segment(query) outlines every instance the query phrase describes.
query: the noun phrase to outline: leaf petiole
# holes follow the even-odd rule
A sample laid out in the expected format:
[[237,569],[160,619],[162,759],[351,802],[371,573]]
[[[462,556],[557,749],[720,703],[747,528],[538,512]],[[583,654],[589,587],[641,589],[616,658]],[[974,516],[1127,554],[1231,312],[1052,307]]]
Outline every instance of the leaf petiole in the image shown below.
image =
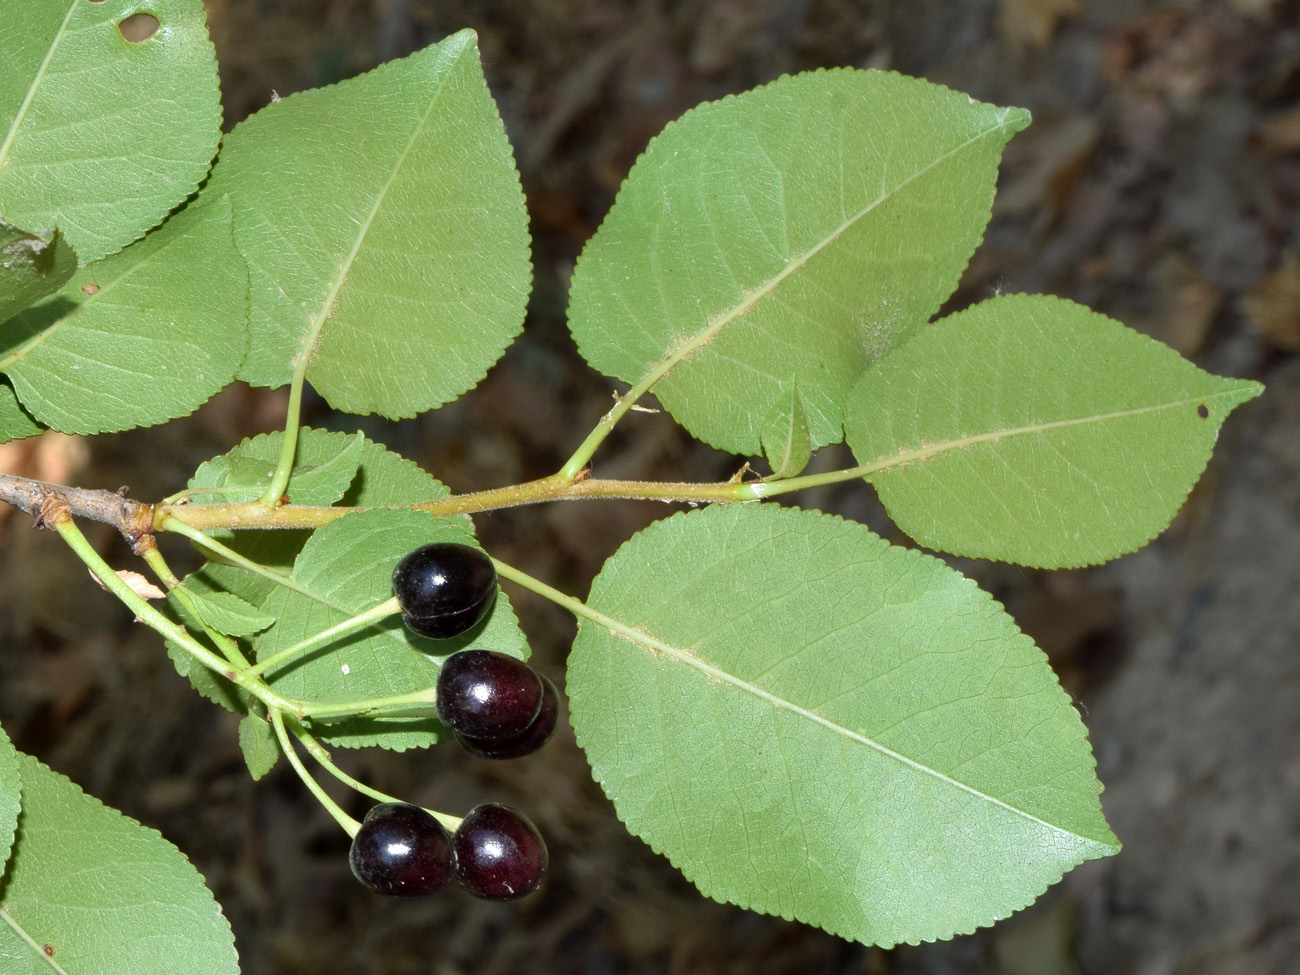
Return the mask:
[[430,687],[412,693],[387,697],[338,702],[300,702],[292,710],[295,715],[318,720],[341,719],[382,714],[389,717],[435,717],[434,705],[436,698],[436,688]]
[[133,591],[130,587],[94,549],[71,518],[65,514],[61,517],[57,515],[47,521],[101,583],[133,612],[138,620],[179,646],[204,666],[221,675],[265,703],[269,709],[301,714],[303,705],[278,695],[257,677],[245,674],[202,645],[181,626],[173,622]]
[[267,670],[280,665],[297,656],[317,648],[334,639],[347,635],[393,615],[400,611],[396,597],[392,597],[374,607],[324,630],[295,644],[248,668],[247,673],[257,675],[264,674]]
[[237,643],[228,636],[213,628],[204,617],[202,610],[198,603],[171,570],[156,545],[152,545],[141,552],[141,556],[167,588],[184,606],[191,615],[202,623],[205,633],[221,651],[223,656],[236,668],[249,669],[249,662],[239,649]]
[[349,613],[349,609],[301,585],[287,573],[257,563],[209,536],[205,532],[190,525],[174,514],[169,514],[155,527],[155,531],[169,531],[186,537],[214,556],[261,576],[278,585],[283,586],[339,611]]
[[303,765],[286,730],[284,713],[272,708],[268,715],[282,750],[299,777],[326,810],[350,836],[354,836],[362,824],[350,816],[333,801]]
[[[356,791],[380,802],[401,802],[402,800],[369,786],[344,772],[333,763],[326,749],[296,721],[286,722],[289,731],[293,734],[315,760],[333,776]],[[460,825],[461,818],[427,808],[427,811],[437,818],[452,832]]]

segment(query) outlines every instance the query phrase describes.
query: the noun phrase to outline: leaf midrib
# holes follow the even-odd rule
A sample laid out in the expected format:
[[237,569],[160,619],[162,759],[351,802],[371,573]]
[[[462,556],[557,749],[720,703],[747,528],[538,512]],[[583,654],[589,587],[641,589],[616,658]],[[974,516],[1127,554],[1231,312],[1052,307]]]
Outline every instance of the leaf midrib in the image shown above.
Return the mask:
[[352,247],[340,265],[339,270],[323,298],[316,315],[312,318],[310,327],[304,335],[301,347],[305,355],[309,355],[316,349],[326,321],[331,318],[340,293],[360,252],[371,227],[388,196],[394,183],[403,169],[407,158],[424,131],[431,116],[440,103],[454,72],[464,56],[464,48],[460,54],[451,61],[419,122],[414,128],[408,142],[396,159],[388,177],[377,194],[369,212],[361,224]]
[[61,975],[68,975],[67,971],[50,955],[48,955],[32,936],[13,915],[8,912],[4,907],[0,905],[0,921],[7,925],[33,952],[35,957],[47,963],[53,971]]
[[72,0],[68,7],[68,11],[51,42],[46,55],[37,71],[2,145],[0,143],[0,170],[7,165],[8,156],[18,135],[26,116],[47,73],[50,65],[67,31],[68,26],[82,0]]
[[731,308],[713,317],[703,329],[686,342],[678,346],[649,372],[644,381],[652,385],[670,372],[675,366],[701,348],[711,343],[730,323],[747,315],[758,303],[771,294],[789,277],[804,267],[819,253],[859,221],[932,170],[978,142],[1004,129],[1013,110],[1004,109],[995,124],[975,134],[917,170],[854,214],[846,218],[811,248],[790,260],[780,271],[758,287],[748,292],[742,300]]
[[[1167,411],[1238,395],[1241,391],[1239,386],[1203,395],[1191,396],[1178,400],[1127,409],[987,431],[983,433],[949,439],[911,449],[900,450],[856,469],[864,477],[883,471],[901,469],[913,463],[927,461],[952,451],[1011,438],[1045,433],[1057,429],[1100,423],[1151,413]],[[1200,422],[1209,423],[1212,418],[1207,416]]]
[[697,670],[709,678],[729,685],[760,699],[776,709],[786,711],[822,727],[837,735],[866,746],[905,766],[1050,830],[1102,848],[1110,848],[1100,840],[1075,832],[1043,819],[906,756],[866,736],[853,731],[791,701],[763,689],[709,663],[690,651],[663,640],[638,627],[629,626],[585,604],[579,613],[612,633],[644,648],[662,653]]

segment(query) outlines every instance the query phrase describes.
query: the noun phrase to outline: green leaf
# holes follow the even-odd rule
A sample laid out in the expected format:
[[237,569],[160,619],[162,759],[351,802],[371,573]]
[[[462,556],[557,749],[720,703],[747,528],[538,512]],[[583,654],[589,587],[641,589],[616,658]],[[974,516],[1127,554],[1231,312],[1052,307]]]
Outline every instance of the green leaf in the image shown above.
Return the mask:
[[240,720],[238,732],[238,742],[250,774],[255,781],[265,776],[276,764],[280,755],[280,747],[271,724],[261,715],[251,711]]
[[1259,395],[1263,387],[1252,381],[1220,378],[1204,372],[1159,343],[1082,306],[1047,296],[1014,295],[991,299],[935,324],[869,371],[849,403],[848,441],[860,463],[879,467],[868,475],[894,521],[921,544],[958,554],[1046,567],[1074,566],[1102,562],[1141,547],[1168,525],[1207,463],[1222,422],[1234,407]]
[[[301,427],[295,457],[298,463],[292,470],[287,492],[293,504],[325,506],[335,503],[342,497],[356,476],[367,440],[360,432],[350,435]],[[230,503],[257,500],[265,492],[278,462],[284,435],[281,431],[248,439],[226,454],[205,462],[188,484],[188,489],[199,501],[209,501],[209,493],[218,495],[217,500]]]
[[[51,960],[73,975],[136,975],[165,972],[169,975],[238,975],[238,966],[230,928],[198,872],[175,847],[155,832],[107,807],[31,757],[19,755],[24,800],[18,834],[0,894],[0,971],[48,973]],[[54,947],[52,959],[40,954],[43,943]]]
[[0,221],[0,323],[4,322],[23,309],[58,290],[72,275],[77,265],[77,256],[56,228],[45,236],[25,232]]
[[[271,626],[276,620],[235,594],[216,589],[195,574],[191,574],[180,587],[196,604],[203,621],[219,632],[234,637],[248,637]],[[168,599],[175,609],[187,618],[191,616],[190,610],[179,599],[174,590],[168,593]]]
[[[393,568],[404,555],[424,543],[443,541],[475,545],[470,522],[464,518],[438,518],[426,512],[398,509],[378,509],[348,514],[318,529],[304,547],[294,566],[293,579],[316,595],[315,599],[287,589],[277,589],[262,607],[279,621],[255,639],[257,659],[262,660],[391,597]],[[434,641],[412,635],[396,614],[383,622],[269,670],[267,680],[277,692],[291,698],[329,703],[402,695],[433,687],[443,658],[470,645],[527,658],[527,646],[504,592],[499,592],[486,621],[458,638]],[[375,745],[397,750],[431,745],[448,736],[431,713],[413,717],[372,717],[318,723],[314,729],[326,740],[348,748]]]
[[[450,490],[418,465],[374,442],[366,440],[362,449],[358,472],[340,502],[348,506],[404,506],[449,496]],[[271,532],[212,532],[222,541],[259,564],[289,571],[310,533],[305,531],[280,530]],[[232,592],[260,608],[279,586],[262,577],[236,567],[210,563],[197,573],[214,587]],[[346,447],[349,439],[345,434],[305,429],[299,443],[299,459],[323,461]],[[246,441],[232,453],[240,453],[246,446],[257,456],[278,456],[282,432],[267,437]],[[201,472],[216,461],[210,461],[200,468]]]
[[573,277],[569,325],[585,359],[604,374],[634,385],[661,371],[653,392],[673,417],[697,437],[722,449],[754,455],[760,448],[761,426],[792,380],[798,383],[814,448],[842,439],[843,403],[865,367],[927,322],[954,288],[988,221],[999,155],[1005,142],[1030,121],[1024,110],[993,107],[915,78],[844,68],[799,75],[690,111],[656,138],[632,170],[605,221],[583,251]]
[[[5,866],[14,840],[21,801],[21,779],[15,750],[3,729],[0,727],[0,881],[5,873]],[[1,891],[4,883],[0,883]]]
[[593,584],[589,603],[603,618],[583,621],[569,661],[568,688],[573,726],[598,778],[629,830],[669,857],[708,897],[810,923],[847,938],[880,945],[946,938],[992,922],[1027,904],[1071,867],[1119,848],[1102,815],[1086,731],[1042,654],[986,593],[933,557],[891,546],[859,524],[796,509],[736,505],[680,514],[655,524],[620,547]]
[[231,213],[228,201],[218,199],[207,205],[187,207],[146,239],[120,253],[79,270],[58,293],[18,315],[0,331],[0,370],[8,374],[23,405],[38,420],[64,432],[90,434],[153,424],[190,413],[232,380],[245,348],[247,271],[231,240]]
[[290,382],[298,357],[310,355],[306,378],[334,408],[404,418],[446,403],[477,383],[521,329],[530,280],[529,243],[523,197],[504,129],[483,77],[473,31],[462,31],[427,49],[335,86],[299,93],[270,105],[235,128],[225,140],[210,192],[229,192],[235,203],[236,239],[251,268],[253,344],[239,377],[257,386],[278,386]]
[[773,406],[764,422],[760,436],[764,453],[772,470],[772,479],[780,479],[797,475],[806,467],[811,455],[811,444],[806,417],[795,384],[791,382],[787,393]]
[[25,438],[39,433],[46,428],[35,422],[32,418],[21,406],[14,391],[7,378],[0,376],[0,442]]
[[142,7],[136,0],[8,2],[0,27],[0,213],[10,222],[29,227],[58,226],[84,263],[92,262],[140,237],[195,190],[206,174],[218,144],[221,118],[215,58],[200,0],[153,0],[144,8],[161,22],[156,35],[141,43],[127,43],[117,25]]

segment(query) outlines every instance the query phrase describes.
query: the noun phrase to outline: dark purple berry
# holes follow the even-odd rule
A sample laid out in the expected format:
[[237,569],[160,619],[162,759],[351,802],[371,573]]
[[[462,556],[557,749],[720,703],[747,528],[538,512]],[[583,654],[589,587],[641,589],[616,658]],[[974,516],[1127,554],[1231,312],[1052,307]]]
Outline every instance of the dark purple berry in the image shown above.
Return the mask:
[[432,543],[415,549],[398,563],[393,574],[393,588],[407,626],[422,636],[445,639],[460,635],[478,623],[491,607],[497,593],[497,575],[491,559],[481,551],[471,546],[453,543]]
[[548,741],[556,728],[559,710],[558,703],[558,694],[552,681],[544,675],[539,675],[543,686],[542,704],[537,716],[525,731],[517,735],[502,739],[483,739],[457,734],[457,741],[470,752],[481,757],[492,759],[514,759],[533,753]]
[[447,886],[455,872],[452,836],[443,824],[423,808],[411,804],[391,802],[374,806],[367,813],[360,828],[353,838],[349,858],[352,871],[361,883],[380,894],[399,897],[414,897],[436,893]]
[[540,885],[548,865],[548,854],[544,841],[531,821],[519,811],[501,804],[491,803],[477,806],[469,812],[453,836],[457,880],[470,894],[483,899],[503,901],[515,899],[530,893]]
[[436,687],[436,712],[442,723],[456,733],[475,739],[501,739],[514,737],[526,732],[540,712],[543,696],[543,686],[540,676],[520,659],[496,651],[464,650],[453,654],[446,659],[439,672]]

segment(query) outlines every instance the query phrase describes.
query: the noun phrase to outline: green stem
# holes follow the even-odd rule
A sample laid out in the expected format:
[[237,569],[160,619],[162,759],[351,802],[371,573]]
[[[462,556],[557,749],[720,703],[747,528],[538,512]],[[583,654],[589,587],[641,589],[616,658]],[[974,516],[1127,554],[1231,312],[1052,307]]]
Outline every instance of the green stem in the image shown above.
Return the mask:
[[431,717],[435,715],[434,706],[436,698],[436,689],[432,687],[406,694],[385,697],[336,702],[299,702],[293,711],[296,716],[320,720],[362,717],[382,714],[388,717]]
[[283,752],[299,777],[327,811],[351,837],[355,835],[362,824],[342,810],[329,796],[303,765],[286,730],[284,714],[277,710],[270,710],[269,717]]
[[302,394],[306,371],[310,356],[305,349],[300,351],[291,382],[281,452],[269,486],[259,503],[268,508],[278,507],[286,491],[295,459],[299,430]]
[[494,564],[500,577],[515,583],[555,603],[576,616],[588,619],[601,625],[621,625],[593,609],[583,602],[493,557]]
[[178,645],[202,665],[221,675],[265,703],[268,708],[297,714],[302,712],[303,705],[276,694],[260,679],[245,674],[203,646],[182,627],[174,623],[132,590],[122,578],[97,553],[70,517],[53,518],[53,527],[98,580],[133,612],[138,619],[169,641]]
[[866,478],[872,474],[888,467],[896,466],[899,462],[897,458],[891,458],[886,461],[881,461],[852,468],[770,481],[752,481],[739,486],[738,495],[740,500],[759,500],[791,493],[801,490]]
[[605,414],[575,452],[564,464],[556,476],[572,483],[586,467],[592,456],[617,423],[655,383],[677,363],[678,358],[670,356],[661,362],[637,384],[626,393],[617,397],[615,406]]
[[373,608],[326,629],[287,648],[248,668],[248,674],[262,674],[294,657],[316,648],[336,638],[364,628],[371,624],[387,618],[400,611],[396,597],[392,597]]
[[[584,478],[570,480],[562,473],[515,485],[412,504],[405,507],[442,516],[482,512],[550,501],[614,498],[699,504],[760,500],[814,487],[864,478],[879,471],[926,459],[931,454],[924,451],[908,451],[858,467],[778,480],[737,482],[669,482]],[[257,565],[202,533],[209,529],[316,529],[348,514],[367,509],[355,507],[287,505],[272,509],[255,501],[233,504],[157,506],[152,530],[181,533],[222,557],[257,572],[278,583],[302,591],[288,576]],[[303,592],[319,600],[319,595]]]
[[[402,802],[403,800],[373,788],[347,774],[334,764],[325,748],[309,733],[296,722],[289,722],[289,729],[319,764],[338,780],[362,794],[381,802]],[[430,809],[426,810],[441,821],[453,833],[461,822],[461,818]]]
[[[171,532],[185,537],[218,558],[261,576],[276,584],[292,590],[338,611],[348,613],[349,609],[301,585],[287,573],[259,564],[207,535],[204,531],[189,524],[176,512],[199,506],[184,506],[164,513],[161,518],[155,520],[154,530]],[[227,527],[239,527],[235,525],[211,525],[212,528]]]
[[140,555],[168,589],[203,626],[205,633],[221,651],[223,656],[235,667],[246,670],[249,668],[249,662],[239,649],[237,643],[228,636],[214,629],[204,618],[201,608],[190,592],[184,589],[180,580],[171,570],[158,548],[154,545],[147,548]]

